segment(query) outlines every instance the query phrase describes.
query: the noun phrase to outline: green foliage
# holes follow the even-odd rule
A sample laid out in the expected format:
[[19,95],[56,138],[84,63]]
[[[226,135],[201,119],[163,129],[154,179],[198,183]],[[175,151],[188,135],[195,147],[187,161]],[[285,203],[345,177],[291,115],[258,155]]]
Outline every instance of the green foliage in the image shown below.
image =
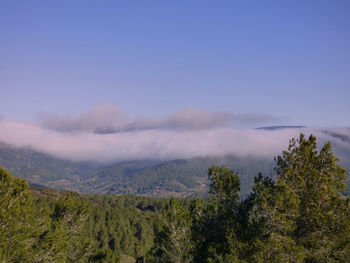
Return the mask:
[[250,234],[248,241],[249,245],[251,261],[256,262],[303,262],[304,252],[302,247],[298,246],[291,236],[297,227],[295,222],[299,215],[299,208],[300,202],[297,196],[280,180],[276,183],[270,178],[263,178],[261,174],[256,178],[253,191],[247,201],[251,203],[248,213],[248,220],[247,224]]
[[339,161],[332,153],[330,143],[325,144],[323,148],[318,152],[317,149],[316,137],[311,135],[307,140],[303,134],[298,140],[292,139],[289,146],[288,151],[284,151],[282,156],[276,157],[277,165],[276,170],[279,181],[282,181],[298,198],[300,203],[299,210],[299,215],[295,221],[296,225],[294,236],[295,240],[306,249],[306,262],[338,262],[341,258],[341,254],[344,246],[348,244],[350,240],[350,224],[349,217],[350,213],[349,200],[342,195],[345,189],[346,170],[340,166]]
[[239,178],[235,171],[224,166],[219,167],[217,166],[213,166],[208,170],[210,185],[210,191],[209,202],[206,211],[206,232],[207,246],[204,254],[207,254],[208,262],[223,262],[228,260],[227,257],[231,258],[235,257],[236,251],[236,224],[237,222],[236,213],[239,202],[238,200],[240,187]]
[[205,198],[185,199],[161,199],[129,195],[117,196],[111,194],[105,195],[81,195],[69,192],[45,189],[30,188],[25,180],[13,177],[4,169],[0,167],[0,262],[135,262],[139,263],[182,262],[221,263],[232,262],[303,262],[307,263],[338,262],[349,262],[350,254],[350,199],[344,195],[346,173],[333,153],[329,143],[318,149],[314,135],[307,138],[301,134],[299,138],[291,140],[288,149],[276,158],[276,176],[264,176],[260,174],[255,178],[251,193],[244,200],[239,198],[240,186],[239,176],[236,171],[225,166],[211,166],[208,171],[209,196]]
[[133,262],[137,259],[142,260],[154,244],[154,235],[160,228],[161,212],[167,207],[167,200],[132,196],[116,196],[112,195],[98,196],[84,196],[68,192],[44,189],[28,188],[28,183],[24,180],[13,177],[4,169],[0,167],[0,262]]
[[171,198],[167,209],[163,211],[162,224],[163,228],[159,235],[159,244],[160,252],[159,252],[162,256],[163,262],[182,263],[191,262],[192,250],[193,249],[191,239],[191,223],[192,225],[190,214],[188,210],[175,199]]
[[25,180],[12,177],[6,170],[0,167],[0,260],[3,262],[29,262],[31,257],[31,249],[38,234],[36,230],[37,226],[34,216],[35,212],[32,206],[32,199],[28,191],[28,185]]
[[70,249],[78,253],[84,254],[76,247],[72,248],[76,235],[79,231],[86,215],[83,204],[69,197],[61,198],[57,200],[44,200],[46,199],[35,200],[28,188],[27,182],[22,179],[14,178],[4,169],[0,168],[0,255],[0,259],[4,262],[62,262],[77,261],[75,256],[66,252]]
[[86,205],[82,200],[78,199],[76,195],[72,194],[68,194],[56,200],[37,200],[37,207],[45,207],[45,210],[41,212],[40,216],[46,220],[46,226],[40,235],[34,247],[36,256],[35,262],[83,262],[84,257],[89,254],[88,245],[85,241],[77,243],[81,234],[81,228],[87,217],[88,213]]
[[291,140],[287,151],[283,151],[282,156],[275,157],[276,165],[277,181],[260,176],[256,178],[252,193],[248,199],[242,204],[246,230],[242,236],[246,240],[245,256],[253,262],[346,262],[346,248],[350,241],[350,213],[349,199],[342,195],[345,188],[345,171],[339,164],[339,160],[334,157],[329,142],[319,152],[317,148],[316,139],[312,134],[307,140],[302,133],[298,140],[294,139]]
[[96,241],[96,245],[93,253],[92,262],[114,262],[130,256],[136,259],[143,258],[154,244],[154,233],[157,229],[160,214],[159,210],[165,209],[166,204],[166,200],[155,199],[135,196],[122,196],[107,195],[103,196],[90,196],[88,200],[92,203],[90,215],[84,227],[84,231],[88,237]]

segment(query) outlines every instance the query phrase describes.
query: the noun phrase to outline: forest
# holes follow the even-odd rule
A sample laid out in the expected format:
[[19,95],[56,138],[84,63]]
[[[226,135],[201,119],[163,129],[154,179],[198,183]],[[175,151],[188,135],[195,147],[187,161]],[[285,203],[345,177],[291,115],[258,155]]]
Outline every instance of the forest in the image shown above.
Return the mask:
[[246,197],[240,197],[240,180],[236,171],[225,166],[213,166],[208,169],[209,193],[207,197],[175,198],[156,198],[134,195],[93,195],[29,186],[27,181],[13,176],[3,168],[0,168],[0,262],[149,262],[169,262],[176,263],[205,262],[209,263],[220,262],[303,262],[307,263],[338,262],[350,262],[350,199],[345,193],[346,170],[340,165],[340,160],[334,156],[330,142],[318,148],[316,137],[311,134],[308,138],[301,134],[299,138],[290,140],[288,148],[275,158],[274,176],[257,174],[250,192]]

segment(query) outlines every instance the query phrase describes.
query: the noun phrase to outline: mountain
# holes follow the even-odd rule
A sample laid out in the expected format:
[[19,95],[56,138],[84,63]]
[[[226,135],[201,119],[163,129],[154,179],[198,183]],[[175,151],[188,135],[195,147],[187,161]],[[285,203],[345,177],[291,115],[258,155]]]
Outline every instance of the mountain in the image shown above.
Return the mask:
[[27,180],[32,184],[38,186],[43,186],[58,189],[70,190],[79,192],[80,186],[79,182],[87,172],[96,167],[96,164],[90,163],[78,163],[53,157],[49,155],[35,151],[29,148],[15,148],[5,144],[0,144],[0,166],[2,166],[9,170],[14,176],[23,178]]
[[73,162],[57,158],[26,148],[15,148],[1,143],[0,148],[0,165],[6,168],[15,176],[27,179],[32,185],[57,189],[62,189],[74,191],[82,193],[96,193],[100,194],[107,193],[124,194],[128,193],[152,196],[177,196],[181,197],[199,195],[206,195],[208,191],[208,168],[213,165],[225,165],[234,169],[241,177],[241,192],[243,196],[247,194],[253,182],[253,178],[260,171],[266,174],[272,174],[273,163],[264,159],[244,158],[240,158],[233,156],[196,158],[165,161],[159,160],[151,160],[131,161],[107,165],[98,165],[94,163]]
[[270,126],[255,128],[258,130],[269,130],[274,131],[274,130],[291,129],[297,129],[306,128],[306,126],[297,126],[293,125],[285,126],[282,125],[278,126]]
[[[0,143],[0,165],[7,169],[15,176],[26,179],[34,186],[68,190],[84,193],[92,193],[103,194],[107,193],[122,194],[134,194],[160,197],[173,196],[183,197],[194,196],[202,196],[208,194],[208,168],[213,165],[224,165],[234,169],[240,176],[242,198],[250,192],[254,177],[260,172],[266,175],[274,176],[274,164],[273,159],[261,159],[250,156],[243,158],[231,155],[218,157],[207,157],[172,160],[136,160],[104,165],[88,162],[74,162],[61,159],[26,148],[16,148]],[[336,156],[340,157],[342,166],[348,170],[348,187],[345,193],[350,193],[350,149],[349,145],[350,137],[339,132],[326,130],[322,132],[339,142],[333,144],[333,150]],[[260,129],[283,129],[287,126],[275,126],[273,127],[263,127]],[[327,141],[321,141],[321,145]],[[301,126],[292,126],[296,128]]]
[[241,177],[241,194],[246,195],[250,190],[253,181],[253,177],[257,175],[259,171],[270,175],[273,171],[273,163],[269,161],[257,159],[244,159],[233,156],[226,156],[222,157],[212,157],[172,160],[146,166],[141,168],[137,168],[141,162],[128,162],[99,168],[91,172],[88,177],[89,178],[85,186],[84,191],[91,193],[92,192],[103,193],[111,192],[119,194],[132,193],[153,196],[183,196],[206,195],[208,191],[208,168],[213,165],[225,165],[234,169]]

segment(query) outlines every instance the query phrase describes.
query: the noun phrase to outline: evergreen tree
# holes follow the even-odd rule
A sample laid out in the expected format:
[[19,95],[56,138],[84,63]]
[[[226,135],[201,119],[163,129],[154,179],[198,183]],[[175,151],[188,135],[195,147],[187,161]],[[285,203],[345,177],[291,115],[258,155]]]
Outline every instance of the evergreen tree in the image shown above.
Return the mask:
[[165,210],[163,214],[163,229],[160,235],[160,248],[164,257],[165,261],[162,262],[181,263],[191,262],[192,255],[191,230],[191,219],[189,211],[184,208],[175,198],[170,198],[168,209]]
[[307,140],[302,133],[299,138],[291,140],[287,151],[283,151],[282,156],[275,157],[277,178],[276,182],[270,178],[264,178],[260,175],[255,180],[252,193],[242,204],[240,211],[241,220],[240,233],[240,238],[246,242],[241,252],[251,262],[348,262],[349,255],[350,229],[350,212],[349,199],[343,196],[345,175],[345,171],[339,164],[339,160],[333,156],[329,142],[318,152],[317,148],[316,139],[312,134]]
[[297,243],[305,247],[306,251],[306,262],[345,262],[349,259],[344,258],[343,251],[350,241],[350,212],[349,199],[342,196],[345,188],[346,171],[340,166],[339,161],[332,153],[330,143],[325,144],[319,152],[317,149],[316,137],[312,135],[307,139],[302,133],[298,140],[291,139],[288,150],[283,152],[282,156],[276,158],[277,165],[276,170],[279,181],[283,182],[299,199],[299,214],[296,220],[296,228],[294,232],[294,238]]
[[50,200],[50,210],[40,214],[42,219],[46,219],[46,227],[40,235],[33,248],[35,255],[33,262],[81,262],[91,255],[91,248],[89,242],[90,240],[84,236],[81,232],[82,227],[87,217],[88,213],[86,205],[83,201],[78,198],[76,194],[70,194],[61,197],[57,200]]
[[33,258],[32,247],[35,243],[41,230],[40,221],[35,219],[35,211],[33,207],[33,201],[29,191],[28,190],[28,183],[22,179],[12,177],[4,168],[0,167],[0,262],[31,262]]
[[192,206],[192,213],[195,217],[194,226],[196,240],[193,241],[196,245],[195,256],[195,262],[234,262],[238,260],[237,255],[237,248],[238,244],[236,236],[237,225],[236,224],[236,213],[239,202],[238,198],[239,192],[239,177],[233,170],[223,166],[213,166],[208,170],[210,185],[210,194],[208,202],[206,206],[197,201]]
[[209,170],[209,198],[177,200],[173,198],[162,200],[129,195],[117,197],[113,195],[89,196],[54,190],[29,188],[25,180],[12,177],[6,170],[0,167],[0,262],[134,262],[211,263],[260,262],[303,262],[307,263],[340,262],[345,263],[350,261],[350,200],[343,195],[346,175],[338,160],[333,154],[329,143],[318,149],[314,135],[306,138],[302,133],[299,138],[290,140],[288,149],[276,158],[276,178],[264,177],[260,174],[255,179],[251,194],[242,202],[238,197],[240,186],[238,176],[233,170],[223,166],[212,166]]
[[250,262],[303,262],[304,258],[304,251],[303,247],[297,245],[293,239],[292,235],[296,228],[296,219],[298,219],[300,202],[297,196],[280,180],[275,183],[270,177],[263,177],[260,173],[255,180],[252,193],[245,203],[249,203],[248,217],[245,219],[249,221],[245,225],[249,229],[248,250],[251,250],[247,255]]
[[87,213],[84,205],[75,195],[69,196],[65,196],[57,200],[42,198],[35,200],[28,188],[28,184],[25,180],[13,177],[4,169],[0,167],[0,262],[84,262],[89,255],[89,240],[84,237],[78,235]]

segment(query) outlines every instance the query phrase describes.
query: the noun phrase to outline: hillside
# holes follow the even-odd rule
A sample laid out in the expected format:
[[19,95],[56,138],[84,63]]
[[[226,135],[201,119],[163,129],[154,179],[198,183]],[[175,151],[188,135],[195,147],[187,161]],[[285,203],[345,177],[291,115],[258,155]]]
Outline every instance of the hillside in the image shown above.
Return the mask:
[[77,163],[53,157],[52,156],[35,151],[28,148],[15,148],[4,144],[0,144],[0,165],[9,170],[13,175],[27,180],[32,184],[46,186],[52,188],[79,191],[80,187],[79,181],[84,177],[84,174],[95,167],[92,163]]
[[[171,160],[136,160],[104,165],[88,162],[74,162],[57,158],[26,148],[16,148],[0,143],[0,165],[7,169],[14,175],[26,179],[33,185],[74,191],[82,193],[103,194],[107,193],[122,194],[133,194],[160,197],[176,196],[180,197],[203,196],[207,195],[208,189],[208,168],[213,165],[224,165],[235,170],[240,175],[241,187],[240,195],[244,198],[250,191],[254,177],[260,172],[266,175],[273,175],[274,160],[260,159],[250,157],[240,158],[231,155],[219,157],[207,157]],[[348,181],[349,183],[350,159],[350,151],[348,145],[350,138],[342,134],[331,131],[323,131],[327,134],[338,140],[340,139],[343,143],[334,144],[334,154],[341,158],[341,163],[348,171]],[[350,194],[350,183],[345,193]],[[270,128],[281,129],[281,127],[266,127]]]
[[231,156],[226,156],[219,158],[211,157],[186,159],[168,161],[156,164],[153,164],[140,168],[135,167],[141,162],[131,162],[113,165],[96,169],[90,173],[82,189],[86,192],[93,193],[106,193],[110,192],[120,194],[130,193],[154,196],[180,196],[184,197],[198,195],[206,195],[208,191],[208,168],[212,165],[225,165],[236,170],[241,176],[242,189],[241,194],[245,195],[248,193],[253,182],[253,178],[260,171],[266,174],[272,174],[273,163],[265,160],[242,159]]
[[106,193],[125,194],[129,193],[153,196],[177,196],[181,197],[199,195],[199,196],[206,195],[208,188],[208,169],[212,164],[221,165],[225,165],[234,169],[241,175],[242,189],[241,194],[246,196],[253,182],[253,178],[260,171],[266,174],[271,174],[273,165],[272,161],[238,158],[233,156],[197,158],[166,161],[154,160],[132,161],[103,166],[90,163],[76,163],[60,159],[28,149],[22,148],[21,149],[10,147],[2,144],[0,148],[0,165],[6,168],[14,175],[28,180],[32,185],[48,187],[56,189],[60,189],[71,190],[83,193],[97,193],[102,194]]
[[[318,153],[315,136],[311,136],[307,139],[301,135],[299,144],[295,146],[291,141],[289,149],[276,161],[276,171],[279,176],[275,179],[259,175],[254,182],[252,193],[244,198],[239,198],[240,182],[238,174],[224,166],[210,166],[208,179],[209,183],[208,196],[203,198],[156,198],[134,195],[117,195],[111,194],[91,195],[44,188],[29,187],[25,180],[14,177],[4,169],[0,167],[0,221],[4,227],[0,227],[0,262],[118,262],[122,263],[191,262],[286,262],[286,258],[296,262],[348,262],[350,249],[349,198],[343,195],[346,175],[338,160],[333,156],[330,146],[326,144]],[[203,158],[186,162],[181,160],[150,166],[158,167],[162,175],[174,163],[185,167],[192,162],[202,163]],[[106,175],[113,170],[113,166],[96,171]],[[125,164],[123,169],[127,170],[136,164]]]

